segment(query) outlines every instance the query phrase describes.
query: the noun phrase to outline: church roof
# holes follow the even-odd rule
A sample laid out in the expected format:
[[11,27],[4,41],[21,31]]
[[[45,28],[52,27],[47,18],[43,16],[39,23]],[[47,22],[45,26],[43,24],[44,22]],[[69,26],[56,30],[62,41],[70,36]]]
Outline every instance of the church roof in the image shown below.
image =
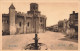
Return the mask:
[[9,8],[9,9],[12,8],[10,9],[15,9],[15,8],[13,4],[11,4]]

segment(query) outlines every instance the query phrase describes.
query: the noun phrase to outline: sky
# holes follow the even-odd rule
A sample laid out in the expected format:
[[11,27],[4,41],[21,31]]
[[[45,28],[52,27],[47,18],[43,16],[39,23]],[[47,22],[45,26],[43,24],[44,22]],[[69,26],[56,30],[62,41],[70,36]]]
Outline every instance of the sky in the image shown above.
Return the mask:
[[26,13],[28,13],[26,12],[30,10],[30,3],[34,2],[32,3],[38,3],[39,7],[39,12],[40,10],[41,14],[46,15],[47,19],[46,21],[46,25],[49,26],[53,25],[58,24],[59,19],[60,20],[69,19],[69,14],[73,13],[72,12],[72,11],[79,12],[78,5],[78,0],[66,0],[68,1],[64,0],[59,0],[61,1],[57,0],[1,0],[1,5],[0,3],[1,7],[1,11],[0,12],[3,13],[8,13],[9,11],[9,9],[8,9],[12,2],[16,9],[16,11],[20,12],[18,11]]

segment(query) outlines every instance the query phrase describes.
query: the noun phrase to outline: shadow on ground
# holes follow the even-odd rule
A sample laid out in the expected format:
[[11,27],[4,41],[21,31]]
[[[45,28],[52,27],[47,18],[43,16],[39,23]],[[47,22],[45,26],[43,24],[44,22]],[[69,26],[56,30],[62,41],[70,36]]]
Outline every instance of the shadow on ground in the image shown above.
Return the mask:
[[58,39],[64,41],[69,41],[78,43],[78,40],[74,38],[72,38],[72,39],[66,36],[63,37],[65,38]]

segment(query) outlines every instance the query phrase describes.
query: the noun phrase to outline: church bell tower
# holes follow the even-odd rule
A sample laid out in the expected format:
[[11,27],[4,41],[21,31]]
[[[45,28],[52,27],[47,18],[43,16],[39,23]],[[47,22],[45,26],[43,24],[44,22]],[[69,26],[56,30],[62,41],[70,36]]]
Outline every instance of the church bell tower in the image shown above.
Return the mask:
[[36,3],[31,3],[30,6],[30,11],[38,11],[38,4]]
[[11,4],[9,8],[9,20],[10,24],[9,27],[10,31],[10,35],[13,34],[17,33],[16,32],[15,21],[15,8],[13,4]]

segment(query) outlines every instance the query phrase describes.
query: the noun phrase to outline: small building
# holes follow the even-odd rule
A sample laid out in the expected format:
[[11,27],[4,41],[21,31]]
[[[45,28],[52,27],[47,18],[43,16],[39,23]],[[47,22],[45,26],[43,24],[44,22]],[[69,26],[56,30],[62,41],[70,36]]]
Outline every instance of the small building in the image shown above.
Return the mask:
[[56,24],[57,25],[53,25],[53,30],[54,32],[58,32],[58,25]]
[[58,22],[58,28],[60,32],[64,32],[65,33],[69,25],[68,21],[69,20],[65,19]]
[[58,28],[59,32],[63,32],[63,20],[62,20],[58,22]]
[[53,26],[50,26],[46,27],[46,30],[49,31],[53,31]]

